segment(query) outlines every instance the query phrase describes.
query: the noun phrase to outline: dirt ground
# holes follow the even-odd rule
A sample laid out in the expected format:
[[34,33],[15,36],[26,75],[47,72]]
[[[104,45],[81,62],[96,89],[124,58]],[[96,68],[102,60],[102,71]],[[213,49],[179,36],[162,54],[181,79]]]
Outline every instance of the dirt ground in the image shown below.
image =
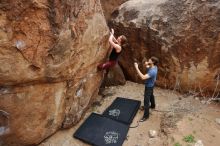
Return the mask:
[[[151,111],[150,117],[147,121],[139,123],[139,126],[136,128],[130,128],[126,139],[123,144],[123,146],[194,146],[197,141],[201,140],[204,146],[220,146],[220,124],[216,123],[216,118],[220,118],[220,103],[202,104],[200,100],[192,96],[184,96],[177,92],[163,89],[159,88],[155,88],[154,92],[156,100],[156,109]],[[107,87],[103,92],[103,95],[99,97],[100,101],[96,102],[87,112],[86,114],[78,124],[72,128],[67,130],[63,130],[59,131],[43,142],[38,146],[90,146],[72,137],[73,134],[76,130],[89,115],[93,112],[101,114],[113,101],[117,97],[124,97],[139,100],[143,103],[143,99],[144,85],[131,82],[127,82],[126,85],[122,86]],[[143,110],[139,110],[132,123],[131,126],[136,126],[141,118],[143,114]],[[149,130],[156,130],[157,136],[151,139],[148,134]]]

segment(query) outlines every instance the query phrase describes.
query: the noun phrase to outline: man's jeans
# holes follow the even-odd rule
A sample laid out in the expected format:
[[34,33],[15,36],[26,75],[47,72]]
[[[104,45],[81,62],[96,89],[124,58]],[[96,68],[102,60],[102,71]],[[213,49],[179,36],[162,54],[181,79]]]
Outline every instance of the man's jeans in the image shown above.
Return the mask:
[[147,118],[149,117],[149,106],[151,108],[155,108],[155,101],[154,97],[153,92],[154,87],[147,87],[145,86],[144,101],[144,116],[142,117]]

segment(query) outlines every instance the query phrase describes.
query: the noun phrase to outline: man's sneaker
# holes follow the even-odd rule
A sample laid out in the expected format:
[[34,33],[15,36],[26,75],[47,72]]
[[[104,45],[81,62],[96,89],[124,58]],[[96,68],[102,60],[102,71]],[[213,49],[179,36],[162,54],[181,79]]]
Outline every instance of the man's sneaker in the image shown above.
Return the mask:
[[144,106],[141,106],[140,109],[142,112],[144,110]]
[[155,109],[155,106],[150,106],[151,109]]
[[[144,110],[144,106],[141,106],[140,109],[142,112]],[[154,109],[155,109],[156,106],[149,106],[149,108]]]
[[144,117],[138,122],[143,122],[147,120],[148,118],[149,117]]

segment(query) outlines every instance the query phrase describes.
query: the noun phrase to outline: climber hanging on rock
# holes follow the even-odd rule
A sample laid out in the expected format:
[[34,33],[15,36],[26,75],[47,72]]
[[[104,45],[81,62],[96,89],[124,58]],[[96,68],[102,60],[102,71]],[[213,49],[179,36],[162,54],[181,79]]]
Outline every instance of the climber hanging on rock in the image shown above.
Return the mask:
[[139,121],[142,122],[149,118],[149,108],[150,108],[154,109],[156,104],[155,103],[154,94],[153,96],[153,91],[157,75],[158,70],[157,66],[158,60],[159,62],[158,58],[154,57],[151,57],[148,62],[145,62],[146,68],[147,68],[147,72],[148,73],[144,74],[140,71],[137,63],[135,61],[134,65],[137,72],[139,76],[142,80],[145,80],[145,84],[144,99],[144,113],[143,118]]
[[99,65],[98,68],[100,70],[107,70],[112,67],[117,63],[119,55],[121,54],[122,50],[125,45],[127,41],[127,38],[123,35],[120,36],[116,39],[114,36],[114,29],[111,29],[109,40],[110,45],[110,49],[111,53],[109,57],[109,61],[106,62]]

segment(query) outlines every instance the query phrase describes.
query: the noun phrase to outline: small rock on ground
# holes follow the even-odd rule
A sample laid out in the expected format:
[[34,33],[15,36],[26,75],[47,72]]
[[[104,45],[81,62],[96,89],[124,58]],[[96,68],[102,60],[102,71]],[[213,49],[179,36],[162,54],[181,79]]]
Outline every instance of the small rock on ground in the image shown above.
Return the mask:
[[198,140],[195,144],[194,146],[204,146],[202,142],[202,140]]
[[220,126],[220,118],[216,118],[216,120],[215,120],[217,124],[219,124]]
[[195,100],[199,100],[199,98],[197,97],[195,97]]
[[154,130],[149,130],[149,137],[151,138],[155,138],[157,136],[157,132]]
[[201,102],[204,106],[207,102],[205,100],[202,100]]

